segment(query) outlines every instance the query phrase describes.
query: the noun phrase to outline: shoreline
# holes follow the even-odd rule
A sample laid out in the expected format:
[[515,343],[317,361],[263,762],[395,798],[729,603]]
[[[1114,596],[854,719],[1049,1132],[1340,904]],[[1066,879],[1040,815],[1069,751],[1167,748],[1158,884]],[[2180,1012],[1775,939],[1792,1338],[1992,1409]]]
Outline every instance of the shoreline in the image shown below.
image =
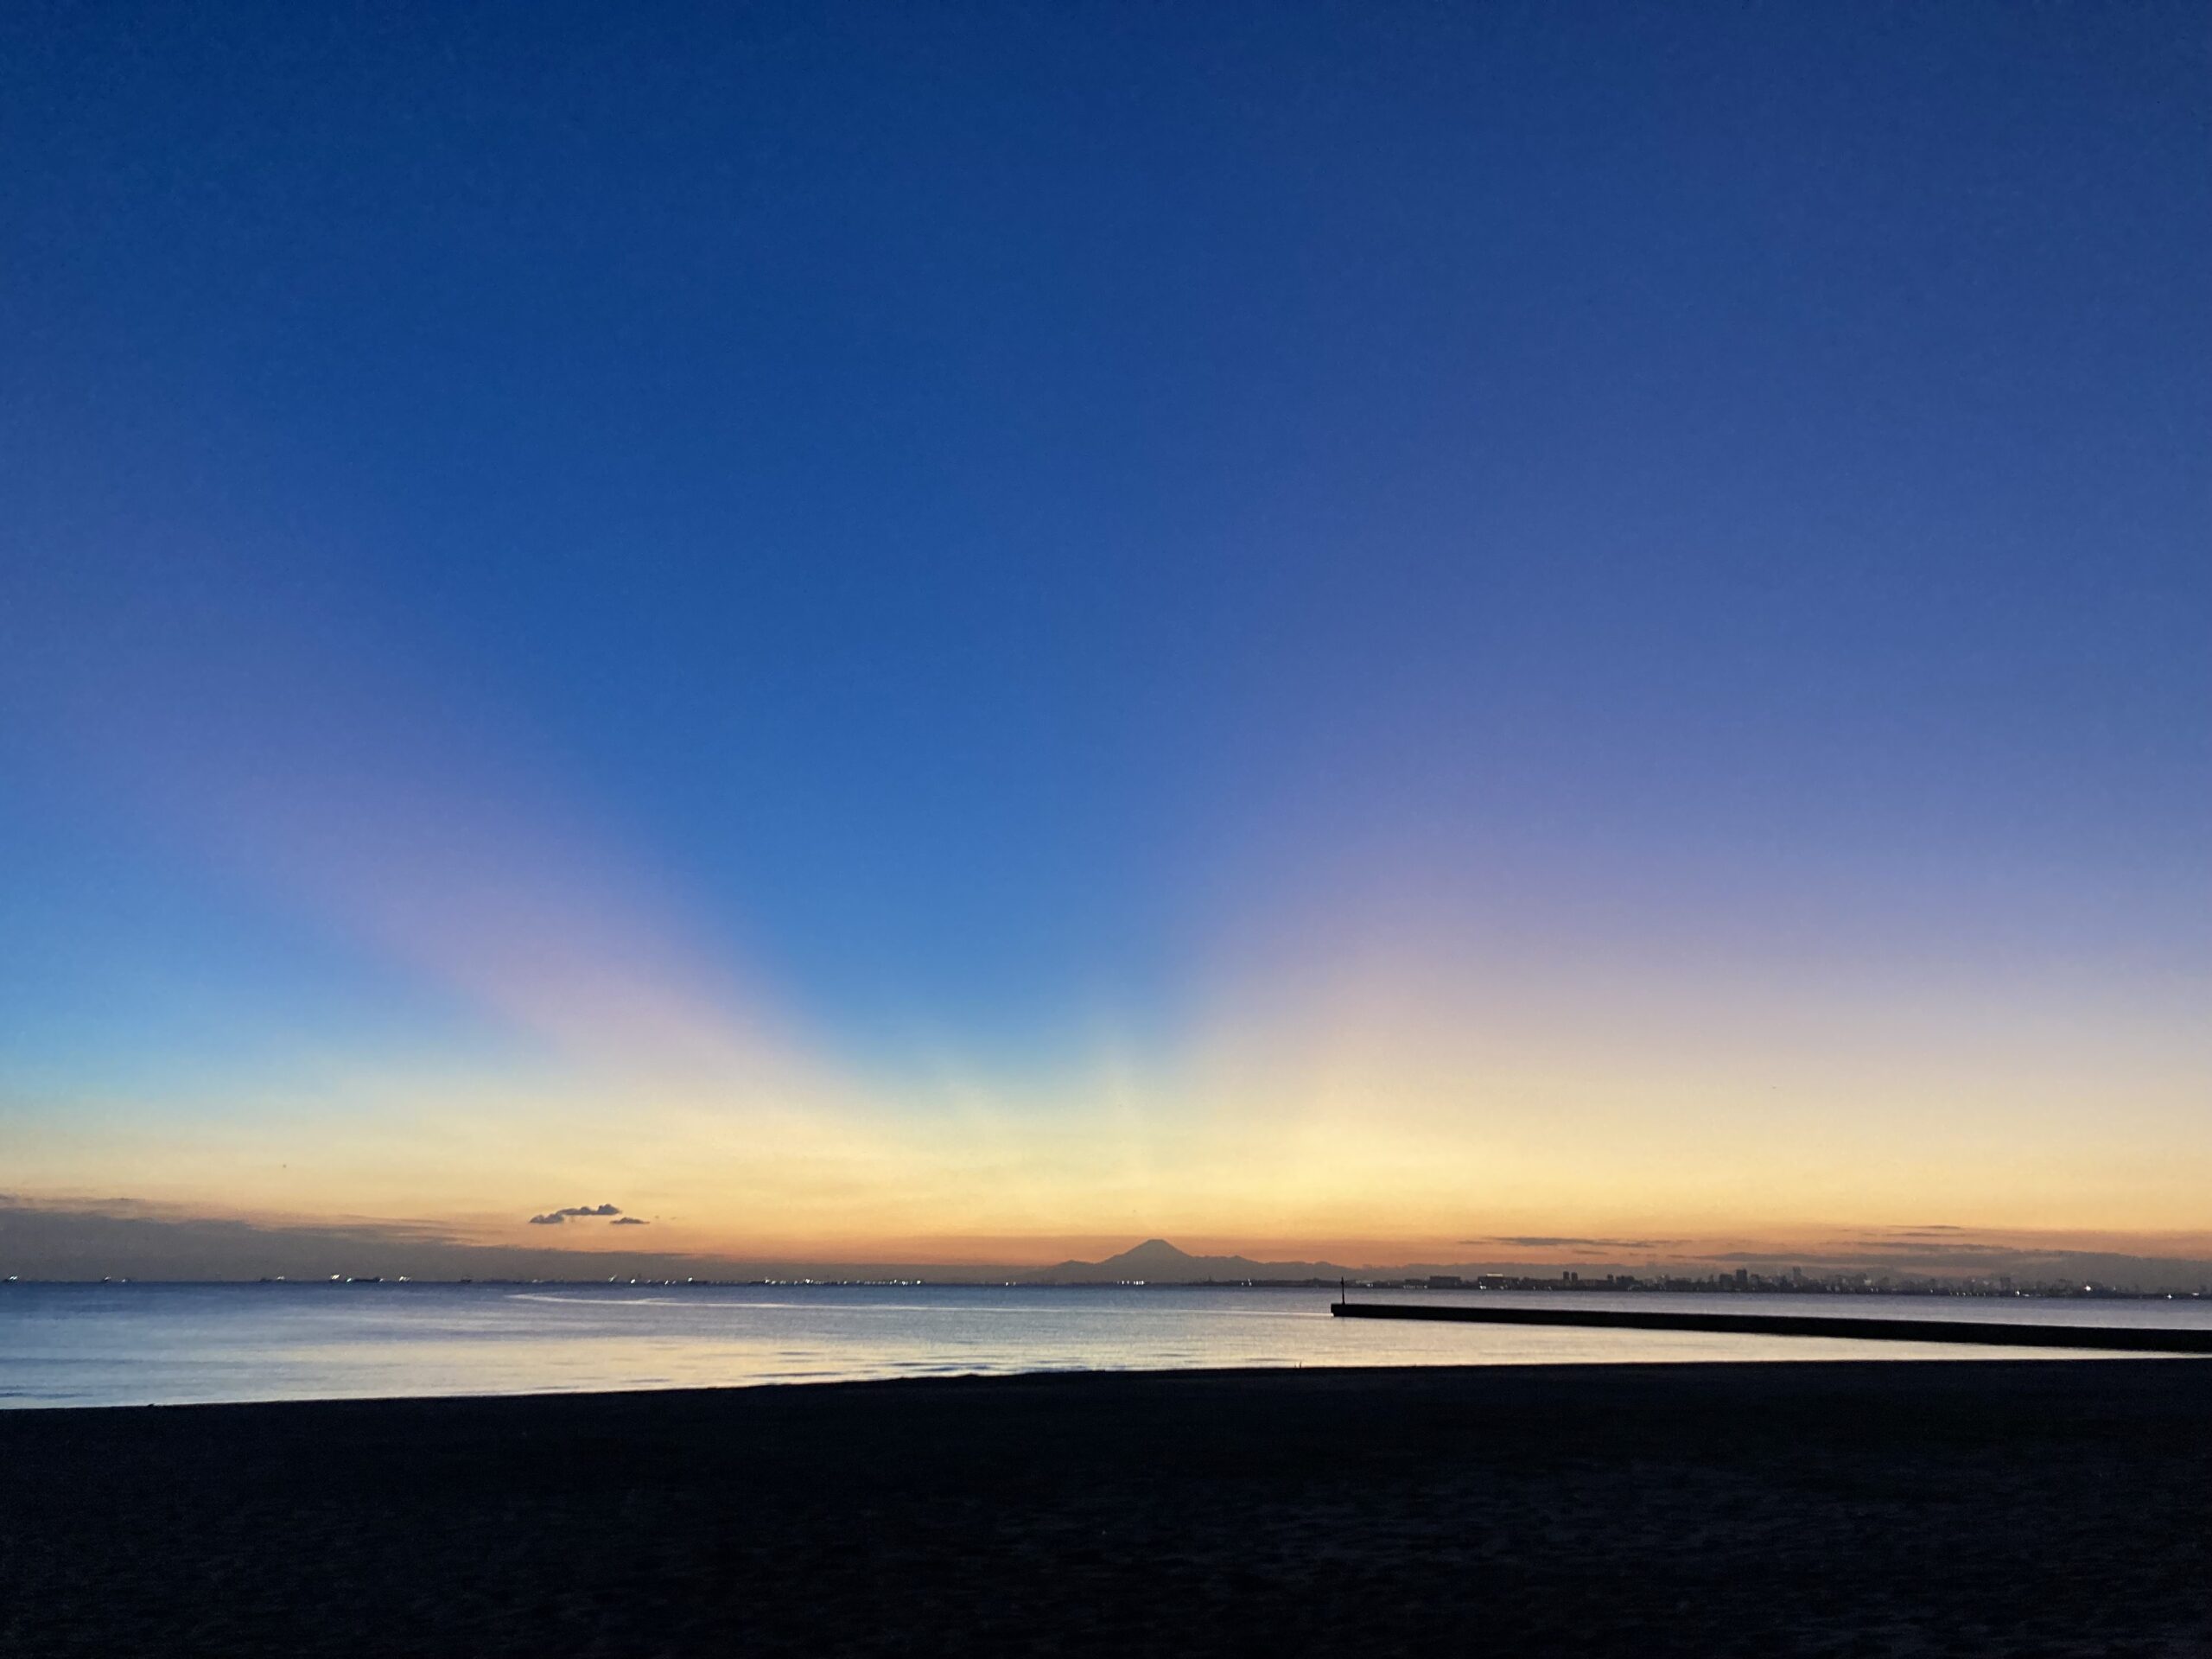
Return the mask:
[[[2070,1349],[2057,1345],[2030,1354],[2011,1352],[1999,1342],[1986,1355],[1853,1357],[1527,1361],[1411,1364],[1281,1364],[1199,1367],[1053,1367],[1017,1371],[982,1370],[875,1376],[791,1378],[696,1386],[647,1383],[637,1387],[332,1395],[165,1402],[0,1405],[0,1425],[19,1418],[103,1414],[276,1412],[301,1409],[497,1405],[501,1402],[631,1401],[641,1398],[705,1402],[727,1396],[804,1392],[896,1390],[1099,1381],[1226,1382],[1286,1377],[1330,1379],[1450,1377],[1497,1372],[1559,1376],[1660,1370],[1685,1373],[1819,1368],[1836,1371],[1941,1365],[1949,1369],[2004,1365],[2050,1366],[2109,1363],[2202,1363],[2202,1356],[2179,1351]],[[2208,1402],[2212,1402],[2212,1367],[2206,1367]]]
[[2212,1610],[2212,1371],[2105,1357],[2105,1363],[2019,1358],[1058,1372],[618,1392],[38,1409],[0,1414],[0,1650],[16,1653],[516,1653],[898,1652],[1049,1647],[1065,1652],[1399,1652],[1438,1643],[1499,1653],[2205,1653]]

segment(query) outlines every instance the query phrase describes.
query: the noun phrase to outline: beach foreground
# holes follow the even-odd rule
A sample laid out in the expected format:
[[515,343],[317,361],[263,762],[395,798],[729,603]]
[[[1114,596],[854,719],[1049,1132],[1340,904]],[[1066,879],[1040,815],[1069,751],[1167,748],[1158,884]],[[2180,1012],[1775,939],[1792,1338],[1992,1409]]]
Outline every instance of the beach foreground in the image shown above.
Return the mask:
[[607,1654],[1032,1651],[1833,1654],[2202,1654],[2212,1652],[2212,1370],[2196,1361],[2079,1360],[1084,1375],[645,1394],[0,1414],[0,1653]]

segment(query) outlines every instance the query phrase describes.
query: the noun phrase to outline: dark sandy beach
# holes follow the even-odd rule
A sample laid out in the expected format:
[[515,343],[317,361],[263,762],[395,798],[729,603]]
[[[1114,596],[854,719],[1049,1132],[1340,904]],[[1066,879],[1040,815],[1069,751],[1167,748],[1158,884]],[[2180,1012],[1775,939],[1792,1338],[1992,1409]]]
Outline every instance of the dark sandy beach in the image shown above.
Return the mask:
[[0,1417],[0,1653],[660,1655],[967,1652],[2134,1655],[2212,1654],[2212,1367],[2191,1361],[2092,1360],[1079,1376],[592,1396],[13,1413]]

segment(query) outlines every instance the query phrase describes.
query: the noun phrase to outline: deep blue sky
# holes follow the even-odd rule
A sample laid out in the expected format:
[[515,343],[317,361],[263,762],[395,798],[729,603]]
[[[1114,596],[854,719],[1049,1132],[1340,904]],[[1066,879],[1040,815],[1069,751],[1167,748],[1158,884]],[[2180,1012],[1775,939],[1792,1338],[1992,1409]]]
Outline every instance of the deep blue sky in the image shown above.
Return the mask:
[[[17,3],[0,34],[0,1037],[35,1084],[312,1029],[434,1048],[468,1022],[423,983],[256,868],[313,837],[249,816],[295,798],[323,825],[404,791],[409,821],[556,818],[853,1054],[894,1052],[918,1031],[993,1053],[1049,1048],[1095,1019],[1173,1027],[1220,955],[1282,912],[1482,915],[1511,939],[1570,932],[1764,966],[1825,944],[1854,961],[1955,955],[1967,973],[2040,955],[2107,976],[2203,974],[2212,780],[2212,119],[2207,14],[2196,6],[81,7]],[[387,886],[410,864],[351,848]]]

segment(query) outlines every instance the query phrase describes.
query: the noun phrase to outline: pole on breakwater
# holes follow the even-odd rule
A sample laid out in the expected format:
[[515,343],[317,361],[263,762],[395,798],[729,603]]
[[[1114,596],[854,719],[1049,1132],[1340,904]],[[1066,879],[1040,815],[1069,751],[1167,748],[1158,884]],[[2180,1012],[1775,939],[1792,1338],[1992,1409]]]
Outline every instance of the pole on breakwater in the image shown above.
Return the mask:
[[1370,1303],[1352,1305],[1342,1300],[1331,1308],[1333,1316],[1351,1318],[1836,1338],[1861,1341],[1895,1341],[2177,1355],[2212,1355],[2212,1329],[2169,1329],[1965,1320],[1861,1318],[1790,1314],[1713,1314],[1666,1312]]

